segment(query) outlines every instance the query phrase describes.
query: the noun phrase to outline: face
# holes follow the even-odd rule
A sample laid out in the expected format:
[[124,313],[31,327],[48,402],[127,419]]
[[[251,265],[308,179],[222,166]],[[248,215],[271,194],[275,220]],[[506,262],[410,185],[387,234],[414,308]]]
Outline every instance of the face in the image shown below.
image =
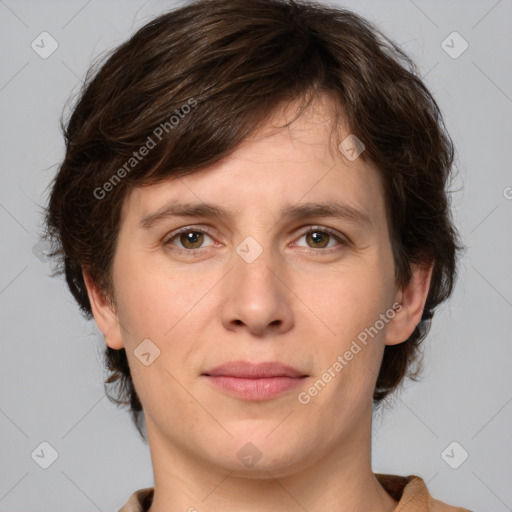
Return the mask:
[[[329,455],[359,448],[362,430],[371,414],[373,390],[385,345],[404,341],[410,333],[392,306],[405,297],[393,282],[394,270],[381,179],[375,167],[359,158],[351,161],[329,146],[330,125],[323,104],[316,103],[287,129],[261,130],[225,160],[182,179],[172,179],[150,187],[135,189],[125,200],[113,268],[116,310],[109,313],[95,305],[95,316],[111,348],[125,347],[135,385],[143,405],[150,443],[232,471],[254,475],[272,471],[274,476],[290,474]],[[240,365],[215,372],[214,367],[240,361],[251,363],[281,363],[297,370],[293,375],[278,367],[264,368],[262,374],[243,374]],[[175,208],[183,205],[204,207],[190,216],[176,213]],[[335,213],[304,208],[311,205],[340,206]],[[204,206],[213,205],[226,215],[216,216]]]

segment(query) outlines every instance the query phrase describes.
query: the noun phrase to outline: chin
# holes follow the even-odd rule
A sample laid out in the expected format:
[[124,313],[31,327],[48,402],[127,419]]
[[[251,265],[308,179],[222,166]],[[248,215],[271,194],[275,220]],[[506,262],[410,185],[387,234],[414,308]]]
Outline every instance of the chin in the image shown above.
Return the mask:
[[287,476],[292,474],[308,465],[307,460],[311,463],[311,458],[304,456],[304,447],[299,439],[295,439],[292,432],[283,429],[279,435],[266,427],[259,429],[257,435],[250,435],[246,429],[244,435],[237,435],[230,429],[230,433],[234,436],[227,443],[215,442],[217,453],[210,453],[210,462],[226,469],[234,475],[246,478],[269,479],[269,473],[273,476]]

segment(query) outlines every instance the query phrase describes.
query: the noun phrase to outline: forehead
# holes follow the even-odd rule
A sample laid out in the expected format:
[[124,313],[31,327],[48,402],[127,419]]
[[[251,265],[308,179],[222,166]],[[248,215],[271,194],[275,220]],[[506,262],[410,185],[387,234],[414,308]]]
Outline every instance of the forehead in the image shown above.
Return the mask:
[[260,218],[263,211],[268,212],[277,221],[285,208],[290,210],[293,205],[329,203],[341,204],[366,216],[376,225],[383,221],[384,203],[382,179],[377,169],[370,161],[357,158],[352,161],[348,160],[338,148],[338,143],[351,134],[345,127],[333,131],[332,117],[328,102],[316,102],[286,127],[296,111],[293,104],[287,105],[238,146],[234,152],[220,161],[185,177],[177,179],[172,177],[155,185],[136,188],[125,199],[122,218],[131,223],[140,223],[169,204],[213,204],[219,207],[213,216],[234,217]]

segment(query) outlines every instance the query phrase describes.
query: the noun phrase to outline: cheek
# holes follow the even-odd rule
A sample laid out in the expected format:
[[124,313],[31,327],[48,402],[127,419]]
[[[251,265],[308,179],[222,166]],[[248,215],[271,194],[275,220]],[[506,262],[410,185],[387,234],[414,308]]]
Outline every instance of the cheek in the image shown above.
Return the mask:
[[381,359],[383,355],[386,326],[380,319],[390,305],[393,289],[393,280],[389,276],[390,269],[375,257],[374,264],[359,268],[355,265],[345,272],[340,272],[331,279],[323,283],[322,292],[313,303],[319,317],[329,329],[322,326],[325,332],[322,354],[318,354],[320,364],[317,368],[317,375],[330,389],[317,403],[330,402],[332,407],[354,405],[364,401],[371,401]]
[[165,269],[165,265],[158,265],[149,261],[125,259],[119,263],[116,286],[116,295],[119,307],[119,317],[124,323],[130,334],[161,339],[167,336],[170,332],[200,300],[207,290],[207,285],[203,282],[197,281],[196,276],[190,279],[176,270]]
[[[205,292],[184,285],[184,279],[173,279],[164,273],[151,270],[156,267],[133,267],[131,273],[127,273],[125,279],[119,278],[117,287],[119,319],[124,328],[123,337],[133,381],[146,413],[178,431],[183,428],[169,410],[185,410],[191,406],[187,402],[190,398],[179,383],[185,385],[190,376],[183,371],[192,352],[197,351],[196,340],[200,339],[196,331],[195,315],[200,314],[200,304],[192,307]],[[147,366],[143,360],[146,353],[150,353],[146,360]]]
[[315,299],[310,298],[311,307],[324,322],[331,332],[338,338],[345,340],[354,338],[362,331],[375,323],[381,313],[384,313],[392,296],[392,289],[385,275],[377,271],[373,271],[370,266],[360,270],[353,268],[346,272],[336,274],[329,279],[324,281],[320,291],[316,295]]
[[[172,388],[175,384],[170,374],[174,375],[182,381],[189,376],[184,375],[185,363],[200,351],[201,335],[210,305],[206,296],[212,285],[208,280],[200,280],[195,273],[188,276],[175,270],[171,271],[163,266],[145,264],[138,267],[134,264],[131,268],[132,272],[123,274],[130,277],[119,279],[116,291],[118,298],[118,314],[122,327],[123,339],[131,365],[137,373],[133,375],[134,381],[144,381],[144,389],[156,388],[164,383]],[[142,353],[142,343],[146,343],[153,358],[153,352],[158,355],[153,365],[146,368],[137,359],[137,354]],[[149,339],[152,343],[144,341]]]

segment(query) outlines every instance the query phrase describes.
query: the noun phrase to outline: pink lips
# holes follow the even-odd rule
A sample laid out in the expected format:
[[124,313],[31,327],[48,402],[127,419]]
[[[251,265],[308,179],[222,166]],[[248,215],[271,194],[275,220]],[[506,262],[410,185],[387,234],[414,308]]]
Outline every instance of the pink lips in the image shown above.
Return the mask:
[[252,401],[262,401],[271,399],[299,385],[307,375],[292,367],[275,362],[255,363],[240,361],[234,361],[216,367],[202,374],[216,387],[233,396]]

